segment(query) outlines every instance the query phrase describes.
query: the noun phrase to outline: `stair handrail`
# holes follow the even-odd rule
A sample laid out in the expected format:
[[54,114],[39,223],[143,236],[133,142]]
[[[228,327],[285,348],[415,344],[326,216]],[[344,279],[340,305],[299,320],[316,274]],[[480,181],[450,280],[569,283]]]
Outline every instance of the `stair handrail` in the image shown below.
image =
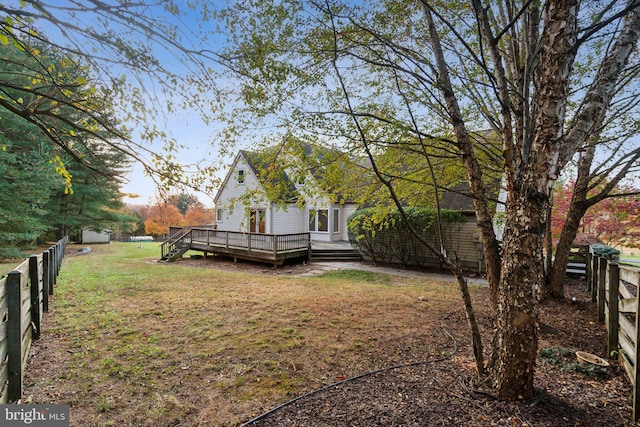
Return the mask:
[[187,235],[191,234],[192,230],[191,228],[183,228],[181,231],[170,236],[161,245],[161,260],[168,256],[175,247],[178,242],[184,239]]

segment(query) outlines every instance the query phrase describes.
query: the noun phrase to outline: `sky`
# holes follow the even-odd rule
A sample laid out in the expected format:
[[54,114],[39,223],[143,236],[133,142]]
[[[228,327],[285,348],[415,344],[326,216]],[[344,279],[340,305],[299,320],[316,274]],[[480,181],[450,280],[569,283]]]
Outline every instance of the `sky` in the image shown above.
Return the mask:
[[[212,152],[216,130],[206,124],[194,113],[185,112],[181,118],[172,120],[166,124],[166,131],[175,137],[178,142],[187,148],[180,150],[180,160],[187,164],[194,163],[209,159],[216,159],[218,156]],[[155,204],[160,195],[153,179],[145,173],[142,164],[135,162],[126,177],[128,182],[121,187],[122,191],[126,195],[123,200],[126,204],[141,205],[148,205]],[[189,190],[187,191],[196,196],[206,207],[213,208],[214,193],[196,192]],[[155,149],[161,150],[160,144]]]
[[[186,61],[177,48],[169,45],[173,41],[180,41],[181,45],[197,50],[214,45],[216,49],[220,47],[223,39],[202,26],[201,15],[208,12],[202,8],[194,11],[182,0],[176,0],[172,3],[179,8],[180,17],[169,14],[161,7],[171,2],[148,2],[154,6],[127,7],[125,14],[134,11],[128,18],[137,23],[152,22],[154,27],[162,24],[176,27],[179,35],[169,36],[170,40],[160,43],[152,41],[125,21],[119,22],[107,15],[82,10],[83,3],[60,0],[43,0],[44,7],[58,20],[84,30],[78,31],[48,20],[36,19],[34,23],[39,32],[55,43],[87,52],[95,56],[109,57],[113,60],[99,63],[94,77],[108,85],[111,79],[125,75],[128,82],[138,85],[151,100],[147,105],[153,105],[158,111],[149,113],[142,119],[148,122],[125,122],[126,127],[132,131],[132,141],[160,154],[165,143],[161,138],[157,138],[151,145],[140,137],[143,128],[151,124],[155,125],[179,146],[185,147],[173,153],[178,163],[189,164],[217,161],[217,166],[232,159],[220,157],[216,136],[223,126],[204,122],[197,111],[188,108],[168,107],[173,102],[180,102],[180,96],[191,97],[201,96],[206,109],[206,99],[215,95],[194,91],[190,94],[188,86],[176,90],[183,91],[179,94],[167,92],[156,76],[141,74],[137,75],[126,67],[118,64],[122,60],[102,44],[87,36],[85,31],[92,28],[99,33],[113,29],[113,39],[120,37],[127,42],[145,47],[165,67],[180,77],[199,71],[194,64]],[[153,179],[145,174],[142,164],[135,163],[126,177],[127,183],[121,187],[124,194],[128,194],[124,201],[131,204],[153,204],[159,194]],[[189,191],[206,206],[213,207],[214,194]],[[116,117],[123,117],[127,114],[128,102],[116,103]],[[20,7],[17,0],[9,0],[8,4],[16,8]],[[119,4],[117,1],[107,0],[105,4]],[[223,179],[222,172],[218,172],[217,179]],[[210,20],[203,25],[214,26]],[[205,65],[215,68],[214,62]],[[150,159],[148,155],[141,156]]]
[[[222,169],[217,175],[218,180],[224,178],[224,164],[231,164],[232,158],[221,156],[219,148],[222,142],[217,135],[223,126],[204,122],[195,111],[186,108],[172,113],[164,111],[148,116],[159,128],[165,131],[180,145],[186,147],[175,154],[179,161],[185,163],[193,163],[203,161],[217,162],[216,166]],[[197,50],[202,48],[219,49],[224,43],[224,35],[207,32],[214,27],[215,21],[206,22],[207,27],[200,27],[199,15],[206,13],[204,9],[193,11],[188,8],[183,0],[175,0],[174,4],[185,14],[179,19],[167,14],[156,6],[143,8],[140,12],[140,18],[178,26],[182,36],[186,37],[189,47]],[[122,192],[138,196],[126,197],[125,202],[133,204],[153,204],[158,194],[153,179],[144,175],[142,165],[135,164],[127,177],[128,183],[122,187]],[[133,33],[128,40],[143,43],[164,64],[171,68],[173,72],[181,73],[181,67],[188,67],[176,57],[175,50],[157,45],[146,39],[143,35]],[[66,18],[81,26],[94,26],[99,29],[102,24],[95,15],[78,13]],[[144,85],[148,85],[149,93],[156,97],[156,105],[161,111],[163,102],[170,103],[170,99],[162,100],[164,95],[158,85],[147,81]],[[65,40],[58,28],[39,20],[36,25],[57,40]],[[104,18],[104,23],[112,27],[116,33],[126,35],[127,27]],[[207,206],[213,208],[213,198],[216,194],[193,193]],[[75,43],[81,46],[86,42],[87,48],[100,49],[97,45],[87,43],[80,32],[75,35]],[[60,0],[45,0],[52,8],[79,3]],[[103,72],[114,75],[129,72],[115,65]],[[156,141],[150,148],[154,150],[162,150],[162,141]],[[219,81],[215,84],[230,86],[232,82]],[[200,95],[205,99],[215,95],[205,93]],[[216,64],[212,62],[209,66],[215,68]],[[105,3],[117,2],[113,0],[109,0]],[[184,73],[192,71],[185,68]],[[245,145],[236,148],[247,148]],[[164,1],[158,4],[168,4]],[[211,7],[217,6],[213,2]]]

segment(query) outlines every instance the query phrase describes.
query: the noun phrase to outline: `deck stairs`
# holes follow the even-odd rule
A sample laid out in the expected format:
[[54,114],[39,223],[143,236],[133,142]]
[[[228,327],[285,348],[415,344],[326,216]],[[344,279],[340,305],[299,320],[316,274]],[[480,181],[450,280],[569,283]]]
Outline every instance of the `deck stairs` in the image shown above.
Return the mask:
[[163,242],[161,251],[162,255],[159,262],[172,262],[182,257],[185,252],[189,250],[191,238],[191,230],[188,229],[174,235],[164,242]]
[[310,257],[310,262],[348,262],[361,261],[362,259],[361,255],[355,250],[351,248],[313,248],[312,246]]

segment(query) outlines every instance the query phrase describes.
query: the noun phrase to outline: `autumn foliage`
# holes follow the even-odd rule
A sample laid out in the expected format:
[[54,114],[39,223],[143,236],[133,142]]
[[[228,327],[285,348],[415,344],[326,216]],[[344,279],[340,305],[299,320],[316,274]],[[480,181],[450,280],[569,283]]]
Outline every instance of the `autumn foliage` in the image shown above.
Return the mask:
[[184,224],[184,218],[180,213],[178,209],[174,205],[163,203],[165,204],[156,204],[150,208],[148,217],[145,221],[145,229],[146,233],[155,236],[168,234],[169,226],[179,226]]
[[184,219],[185,225],[189,225],[193,226],[213,224],[215,221],[215,215],[213,210],[205,208],[202,204],[194,204],[187,210]]
[[205,208],[201,203],[196,203],[189,207],[184,216],[180,213],[178,207],[174,204],[162,202],[152,206],[147,209],[147,217],[145,221],[145,233],[156,236],[168,234],[170,226],[182,226],[187,225],[196,226],[200,225],[213,224],[215,220],[213,210]]
[[[607,198],[601,201],[590,208],[582,218],[580,232],[590,234],[610,245],[621,245],[629,247],[640,247],[640,195],[629,195]],[[574,186],[572,181],[555,190],[554,197],[554,202],[551,221],[552,237],[558,239],[568,213]],[[637,193],[638,189],[627,187],[620,187],[615,194],[630,194]]]

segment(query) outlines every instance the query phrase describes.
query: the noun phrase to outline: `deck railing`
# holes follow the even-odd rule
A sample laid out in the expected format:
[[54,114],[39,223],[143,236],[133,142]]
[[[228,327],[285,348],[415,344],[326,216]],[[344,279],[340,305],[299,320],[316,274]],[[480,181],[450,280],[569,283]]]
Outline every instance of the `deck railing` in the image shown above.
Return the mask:
[[179,229],[172,227],[172,231],[171,231],[168,239],[161,244],[161,258],[163,259],[169,257],[173,249],[179,244],[189,244],[190,234],[191,228],[184,227],[186,228]]
[[222,247],[232,249],[243,249],[255,252],[267,252],[276,254],[309,249],[310,244],[310,233],[282,234],[272,234],[252,233],[200,228],[191,228],[191,243],[212,246]]

